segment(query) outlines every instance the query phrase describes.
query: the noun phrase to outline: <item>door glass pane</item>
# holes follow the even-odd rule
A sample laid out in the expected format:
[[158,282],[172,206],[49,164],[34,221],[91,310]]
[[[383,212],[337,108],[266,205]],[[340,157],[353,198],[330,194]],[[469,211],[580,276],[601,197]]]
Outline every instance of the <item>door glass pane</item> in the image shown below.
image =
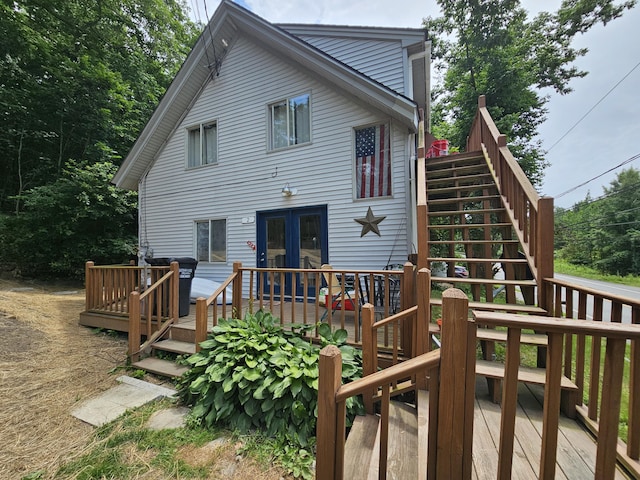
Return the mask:
[[[299,264],[300,268],[320,268],[321,264],[321,223],[319,215],[304,215],[299,217],[299,236],[300,246],[299,244],[300,259]],[[310,274],[309,279],[309,286],[315,286],[315,279]]]
[[279,217],[277,218],[271,218],[267,219],[266,227],[267,243],[267,268],[279,268],[287,266],[286,257],[285,217]]

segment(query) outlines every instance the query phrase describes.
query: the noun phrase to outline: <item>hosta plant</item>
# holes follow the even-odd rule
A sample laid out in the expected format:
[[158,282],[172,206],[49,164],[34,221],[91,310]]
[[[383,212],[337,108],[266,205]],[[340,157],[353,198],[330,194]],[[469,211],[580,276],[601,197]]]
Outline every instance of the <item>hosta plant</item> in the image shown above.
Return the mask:
[[[343,330],[332,331],[327,324],[318,325],[318,330],[321,336],[321,345],[316,345],[303,338],[304,332],[316,326],[291,326],[284,329],[270,313],[259,311],[254,314],[248,314],[242,319],[221,320],[201,346],[201,351],[185,360],[191,368],[182,378],[179,385],[179,394],[183,402],[192,406],[192,417],[207,426],[225,424],[244,432],[253,429],[261,429],[271,436],[283,436],[292,443],[305,448],[315,435],[317,412],[319,351],[324,345],[335,344],[341,350],[343,361],[342,379],[344,383],[360,377],[362,373],[362,352],[346,344],[347,332]],[[359,397],[348,400],[347,407],[349,418],[363,411]]]

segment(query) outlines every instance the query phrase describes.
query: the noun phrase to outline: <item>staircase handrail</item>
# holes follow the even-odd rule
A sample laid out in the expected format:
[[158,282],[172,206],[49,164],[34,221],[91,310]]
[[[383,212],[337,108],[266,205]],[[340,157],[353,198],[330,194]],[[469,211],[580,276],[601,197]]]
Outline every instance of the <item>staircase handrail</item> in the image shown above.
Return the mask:
[[[145,351],[148,347],[167,331],[170,326],[179,318],[179,263],[174,261],[169,265],[169,271],[152,284],[146,287],[143,292],[137,291],[131,292],[128,299],[129,328],[128,335],[128,355],[132,361],[137,361],[141,352]],[[144,317],[146,321],[146,333],[147,340],[141,344],[141,330],[142,312],[145,312]],[[155,297],[156,327],[153,330],[153,308],[152,301]],[[162,321],[163,308],[166,303],[168,310],[168,316]],[[164,295],[168,293],[168,298],[165,302]],[[166,291],[162,291],[166,285]]]
[[200,297],[196,298],[196,319],[195,338],[196,352],[200,352],[200,343],[206,340],[208,329],[209,307],[213,305],[212,312],[213,326],[217,325],[218,315],[218,298],[222,295],[222,315],[224,319],[227,316],[226,309],[227,304],[226,297],[227,288],[232,284],[232,311],[238,318],[241,314],[242,279],[241,262],[234,262],[234,272],[225,280],[219,286],[208,298]]
[[547,302],[542,288],[542,278],[553,277],[553,237],[554,233],[553,202],[552,197],[540,197],[507,146],[506,136],[499,132],[486,106],[485,95],[478,98],[478,109],[474,118],[467,144],[467,151],[482,151],[501,195],[510,219],[538,285],[538,302],[542,307]]

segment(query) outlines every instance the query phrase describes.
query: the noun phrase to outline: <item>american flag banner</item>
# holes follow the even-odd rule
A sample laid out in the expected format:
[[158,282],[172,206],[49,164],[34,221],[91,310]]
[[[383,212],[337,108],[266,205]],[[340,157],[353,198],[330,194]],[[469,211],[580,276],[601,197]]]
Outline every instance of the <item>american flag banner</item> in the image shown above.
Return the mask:
[[387,196],[391,196],[391,168],[388,125],[384,124],[355,130],[356,182],[357,198],[367,198]]

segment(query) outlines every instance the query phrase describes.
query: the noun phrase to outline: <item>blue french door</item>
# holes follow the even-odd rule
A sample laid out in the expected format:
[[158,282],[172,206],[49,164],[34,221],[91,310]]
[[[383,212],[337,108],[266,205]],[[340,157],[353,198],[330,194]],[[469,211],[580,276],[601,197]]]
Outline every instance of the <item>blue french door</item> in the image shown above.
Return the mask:
[[[257,212],[257,266],[264,268],[319,268],[324,263],[328,263],[327,206],[313,206],[300,208]],[[286,274],[284,284],[284,295],[289,298],[293,295],[300,297],[304,294],[302,276],[298,276],[294,279],[290,274]],[[274,293],[280,295],[283,289],[280,276],[269,277],[265,275],[263,281],[265,295],[271,291],[271,282],[273,282]],[[315,296],[315,281],[320,280],[314,276],[309,276],[307,285],[308,289],[307,296]]]

